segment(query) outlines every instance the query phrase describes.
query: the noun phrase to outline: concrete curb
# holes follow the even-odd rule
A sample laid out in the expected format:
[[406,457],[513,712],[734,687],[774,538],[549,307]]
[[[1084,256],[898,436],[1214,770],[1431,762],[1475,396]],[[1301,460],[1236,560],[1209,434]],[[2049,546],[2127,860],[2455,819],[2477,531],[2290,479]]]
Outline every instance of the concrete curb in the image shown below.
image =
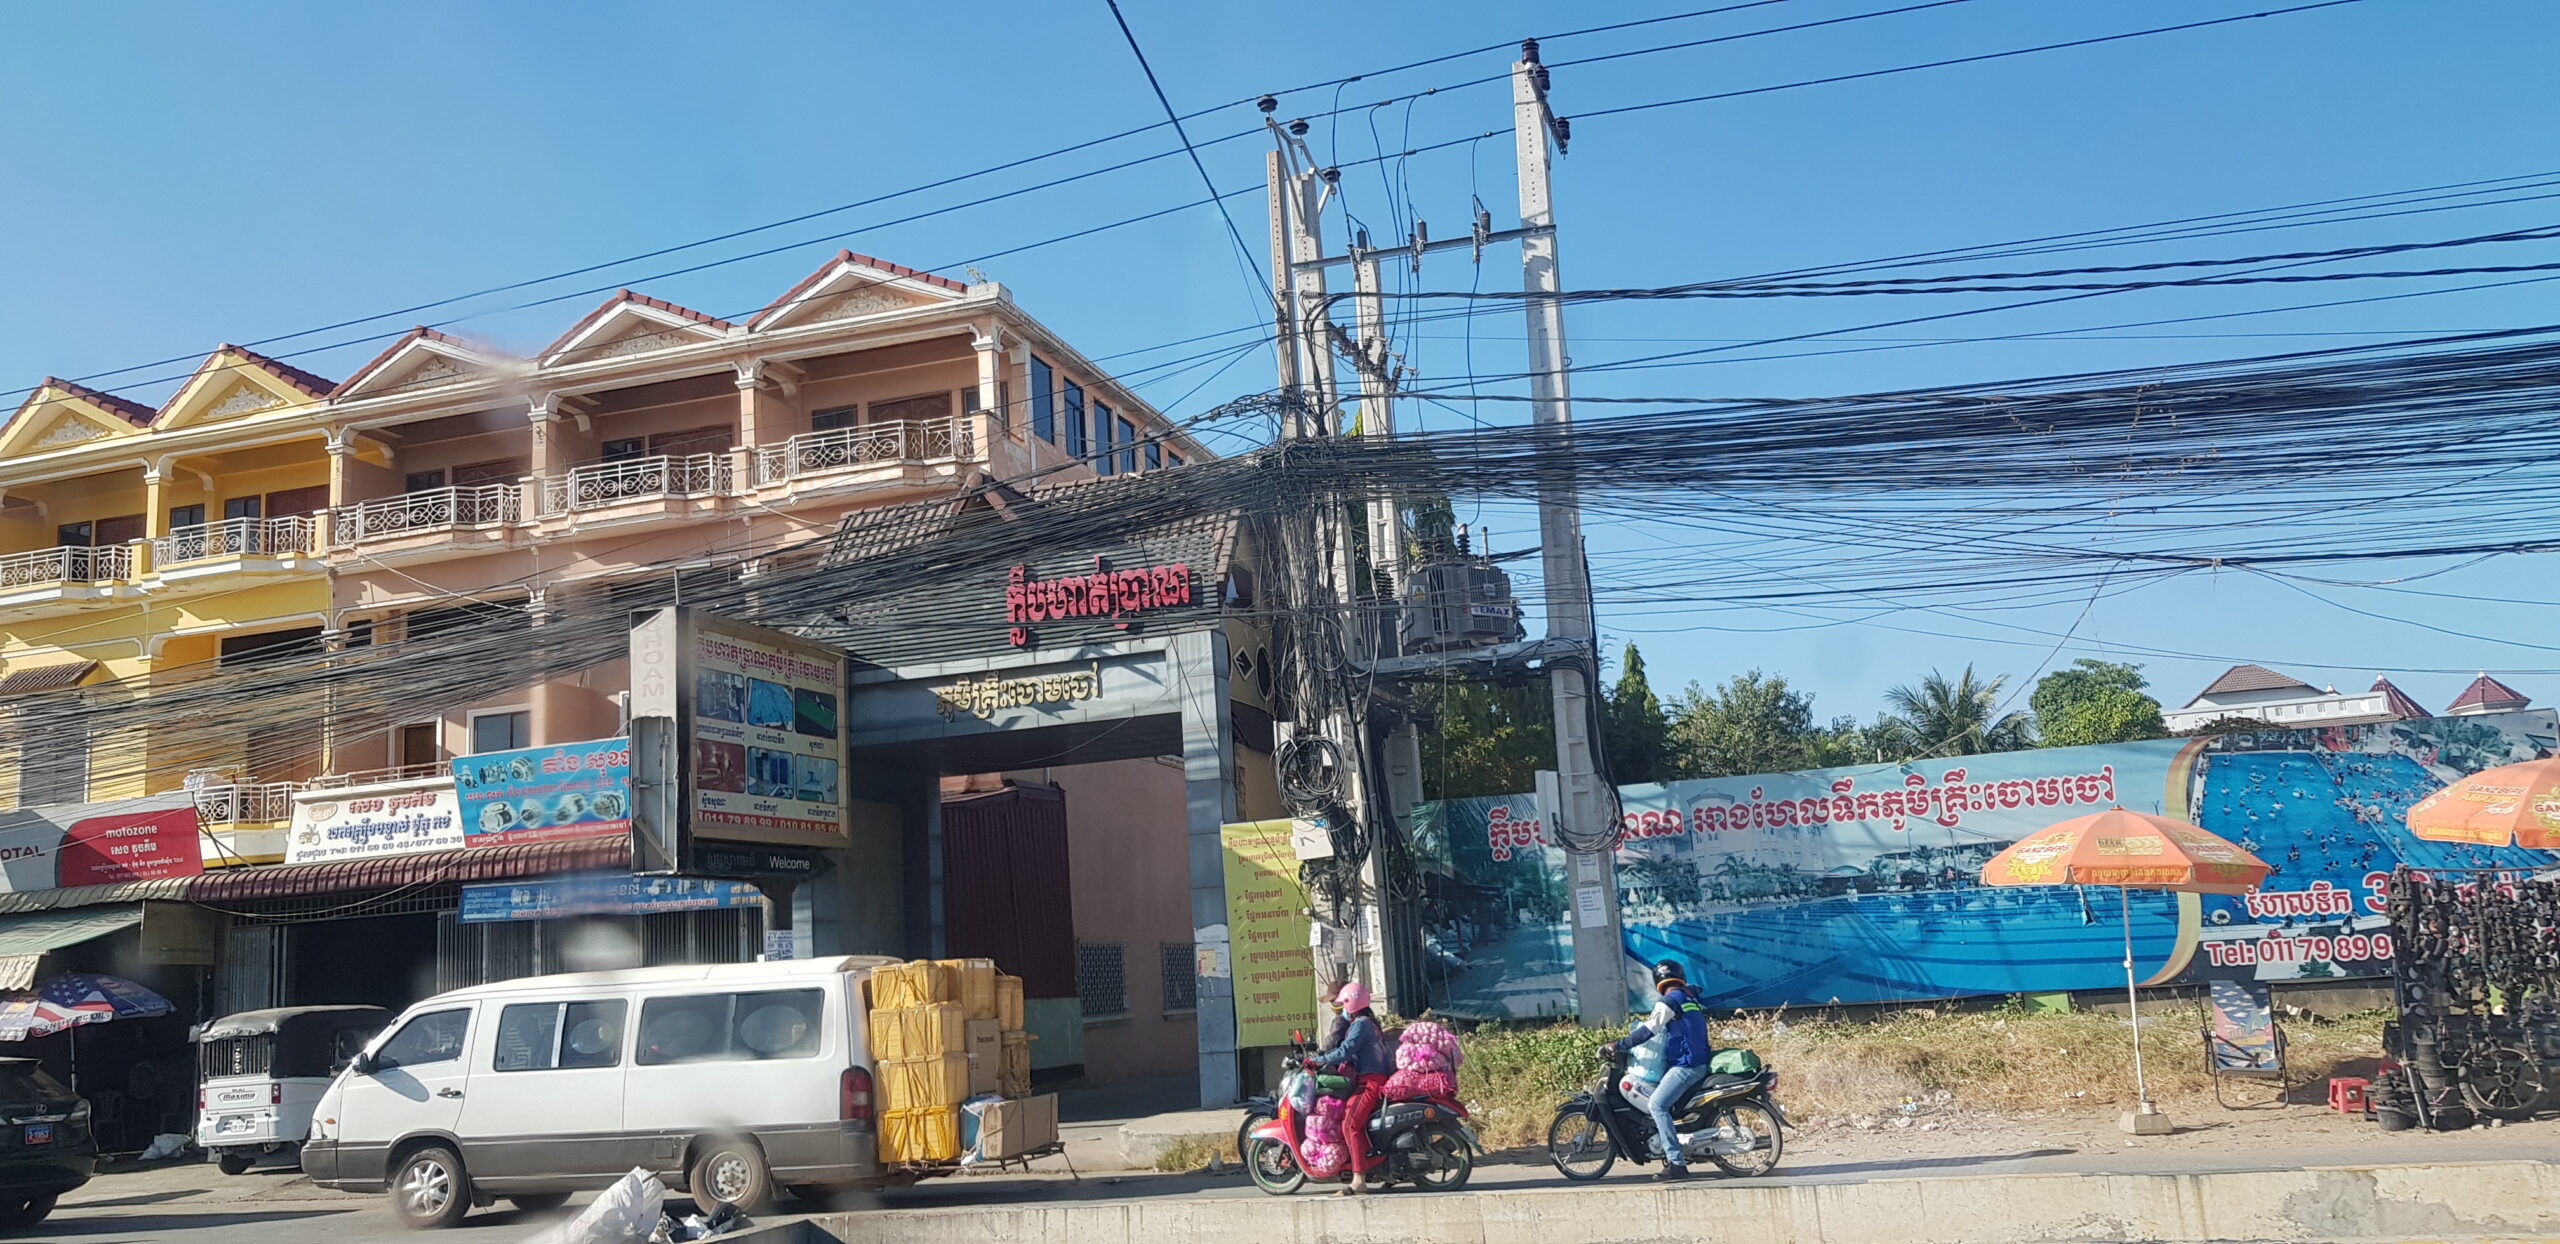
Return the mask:
[[829,1214],[735,1238],[757,1244],[1150,1244],[1203,1239],[1250,1240],[1260,1244],[1494,1244],[1645,1244],[1713,1238],[1720,1244],[2060,1244],[2067,1241],[2268,1241],[2447,1240],[2560,1236],[2560,1166],[2534,1160],[2189,1174],[2054,1174],[1916,1178],[1833,1184],[1718,1183],[1670,1188],[1629,1183],[1346,1199],[1304,1194],[1288,1198],[1174,1198]]

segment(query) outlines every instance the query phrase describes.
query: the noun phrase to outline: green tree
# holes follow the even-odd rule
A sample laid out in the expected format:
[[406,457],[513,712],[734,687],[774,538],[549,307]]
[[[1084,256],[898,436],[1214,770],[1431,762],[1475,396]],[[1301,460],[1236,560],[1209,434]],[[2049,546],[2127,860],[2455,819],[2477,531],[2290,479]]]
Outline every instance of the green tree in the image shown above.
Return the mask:
[[1620,677],[1605,699],[1602,738],[1609,773],[1620,784],[1666,781],[1671,777],[1671,724],[1661,702],[1649,684],[1643,659],[1635,644],[1625,646]]
[[1935,669],[1917,687],[1898,685],[1885,692],[1892,711],[1884,719],[1905,738],[1908,753],[1917,756],[1945,756],[2016,750],[2030,746],[2032,726],[2026,713],[2000,711],[2000,690],[2006,681],[2006,675],[1980,681],[1970,664],[1952,681]]
[[1449,683],[1437,695],[1438,720],[1422,732],[1423,781],[1427,800],[1523,793],[1534,789],[1536,770],[1555,767],[1551,700],[1544,679],[1516,686],[1469,681]]
[[1717,777],[1818,768],[1827,763],[1824,731],[1813,723],[1811,696],[1790,689],[1784,678],[1754,669],[1732,677],[1709,694],[1693,682],[1674,704],[1670,737],[1674,766],[1682,777]]
[[2054,671],[2039,680],[2031,696],[2039,746],[2060,747],[2161,738],[2167,735],[2160,703],[2144,691],[2148,684],[2138,665],[2080,658],[2070,668]]

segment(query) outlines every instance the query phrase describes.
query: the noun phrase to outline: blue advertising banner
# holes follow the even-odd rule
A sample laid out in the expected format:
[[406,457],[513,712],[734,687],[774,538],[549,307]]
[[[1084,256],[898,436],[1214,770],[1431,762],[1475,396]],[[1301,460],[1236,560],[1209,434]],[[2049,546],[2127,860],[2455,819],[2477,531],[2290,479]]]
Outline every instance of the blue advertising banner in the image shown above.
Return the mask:
[[753,884],[734,881],[662,876],[584,875],[462,887],[459,921],[466,923],[488,923],[598,915],[635,915],[750,906],[761,902],[762,894]]
[[[2225,978],[2283,979],[2380,975],[2389,969],[2382,889],[2392,867],[2545,869],[2555,853],[2427,842],[2406,831],[2408,806],[2460,776],[2560,750],[2560,718],[2537,711],[2011,753],[1621,788],[1627,830],[1616,859],[1631,999],[1641,995],[1650,962],[1678,957],[1715,1006],[1739,1008],[1904,1001],[1970,995],[2121,987],[2123,947],[2116,895],[2066,887],[1982,887],[1978,870],[1998,850],[2052,823],[2116,805],[2192,821],[2253,851],[2276,869],[2258,893],[2234,897],[2131,892],[2136,968],[2146,984]],[[1533,796],[1431,804],[1423,854],[1433,1007],[1450,1015],[1494,1018],[1570,1013],[1573,1004],[1564,854],[1550,844]]]
[[478,847],[627,833],[630,827],[630,749],[628,739],[618,738],[458,757],[451,761],[467,846]]

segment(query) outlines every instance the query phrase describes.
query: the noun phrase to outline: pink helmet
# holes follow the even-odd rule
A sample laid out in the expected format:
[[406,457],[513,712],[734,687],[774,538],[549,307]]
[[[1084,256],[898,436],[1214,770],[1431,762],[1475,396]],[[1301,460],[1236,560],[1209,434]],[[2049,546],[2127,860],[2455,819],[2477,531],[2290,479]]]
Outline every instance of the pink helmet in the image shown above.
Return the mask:
[[1372,1000],[1370,990],[1356,980],[1344,983],[1337,994],[1337,1001],[1346,1013],[1355,1012],[1369,1008]]

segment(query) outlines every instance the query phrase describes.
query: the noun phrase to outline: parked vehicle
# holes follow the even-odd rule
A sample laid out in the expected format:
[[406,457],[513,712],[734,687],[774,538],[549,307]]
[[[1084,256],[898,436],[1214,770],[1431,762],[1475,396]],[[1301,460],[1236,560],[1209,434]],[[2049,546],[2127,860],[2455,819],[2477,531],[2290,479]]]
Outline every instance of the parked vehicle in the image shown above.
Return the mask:
[[[1662,1160],[1659,1132],[1649,1113],[1653,1080],[1629,1073],[1627,1056],[1622,1052],[1602,1055],[1604,1075],[1597,1085],[1561,1105],[1548,1131],[1548,1152],[1557,1169],[1569,1180],[1586,1181],[1603,1178],[1620,1159],[1643,1164]],[[1709,1074],[1673,1117],[1687,1159],[1705,1158],[1730,1175],[1757,1176],[1774,1171],[1783,1153],[1784,1114],[1770,1094],[1778,1079],[1776,1071],[1765,1068],[1746,1075]]]
[[30,1226],[49,1216],[61,1194],[80,1188],[92,1177],[98,1153],[89,1103],[27,1058],[0,1059],[0,1230]]
[[[1369,1175],[1374,1187],[1404,1182],[1432,1191],[1457,1191],[1465,1186],[1481,1146],[1463,1122],[1468,1112],[1456,1101],[1434,1098],[1389,1100],[1377,1109],[1366,1131],[1368,1149],[1384,1159]],[[1292,1194],[1308,1181],[1302,1103],[1312,1102],[1316,1092],[1313,1074],[1293,1055],[1274,1116],[1252,1129],[1249,1147],[1240,1155],[1254,1183],[1268,1194]],[[1347,1183],[1351,1175],[1347,1163],[1333,1178]]]
[[282,1159],[297,1161],[316,1106],[332,1081],[393,1018],[391,1011],[374,1006],[314,1006],[242,1012],[205,1024],[198,1033],[200,1080],[196,1140],[227,1175],[240,1175],[261,1162]]
[[706,1212],[728,1204],[753,1213],[769,1204],[778,1186],[810,1198],[887,1182],[878,1159],[863,982],[870,969],[896,960],[864,956],[727,965],[661,967],[512,980],[454,991],[412,1005],[333,1082],[318,1107],[303,1153],[304,1170],[322,1187],[391,1193],[394,1211],[409,1227],[451,1227],[473,1208],[502,1197],[523,1208],[554,1207],[575,1191],[605,1188],[636,1166],[688,1192]]

